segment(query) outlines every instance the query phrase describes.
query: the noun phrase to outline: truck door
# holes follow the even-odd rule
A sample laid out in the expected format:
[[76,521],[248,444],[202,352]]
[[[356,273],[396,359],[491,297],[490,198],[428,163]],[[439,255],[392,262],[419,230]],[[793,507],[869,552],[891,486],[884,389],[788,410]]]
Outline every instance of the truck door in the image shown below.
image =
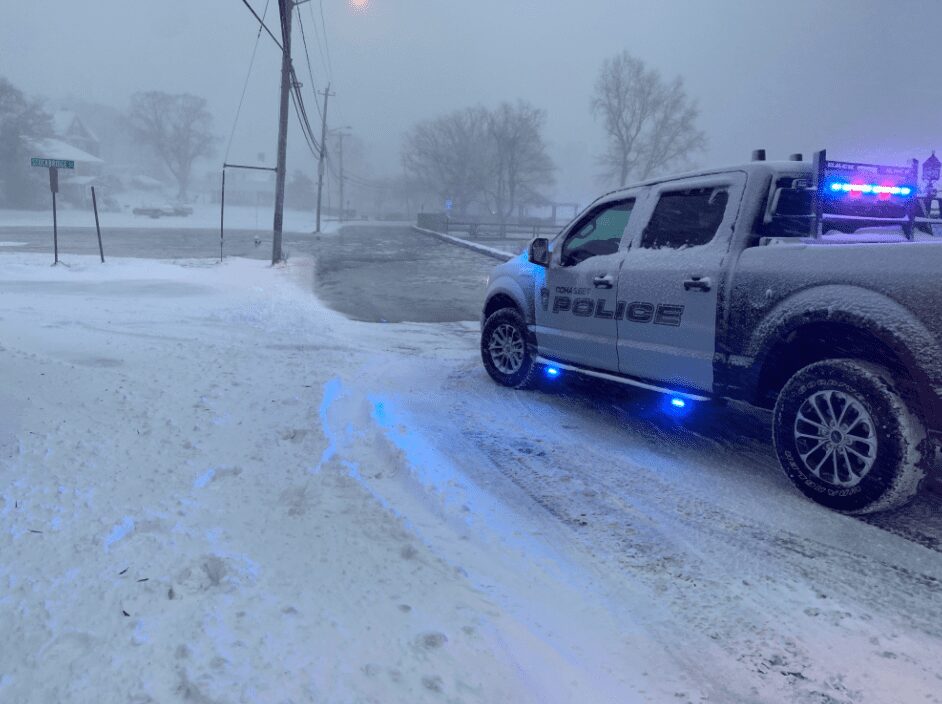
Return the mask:
[[538,283],[535,333],[541,354],[559,360],[610,371],[618,371],[616,309],[616,288],[620,266],[624,255],[620,248],[635,202],[634,198],[605,202],[590,210],[565,231],[554,247],[544,280]]
[[716,342],[718,294],[724,262],[728,252],[745,184],[744,172],[732,172],[714,176],[675,181],[659,185],[651,194],[647,223],[636,236],[619,274],[618,297],[626,309],[618,321],[619,368],[622,373],[676,387],[711,392],[713,387],[713,364]]

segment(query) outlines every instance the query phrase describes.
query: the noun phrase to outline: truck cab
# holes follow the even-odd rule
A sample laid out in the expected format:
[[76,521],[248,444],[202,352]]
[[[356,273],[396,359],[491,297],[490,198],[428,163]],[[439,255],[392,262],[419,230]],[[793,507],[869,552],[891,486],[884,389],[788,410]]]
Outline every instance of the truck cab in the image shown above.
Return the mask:
[[[499,383],[520,388],[534,384],[545,373],[573,372],[670,393],[682,402],[724,397],[785,413],[782,395],[799,374],[814,364],[854,362],[855,369],[806,371],[878,378],[867,393],[898,395],[914,419],[908,438],[883,439],[882,454],[912,445],[913,468],[896,472],[877,489],[865,485],[879,475],[877,449],[869,436],[857,442],[858,428],[832,428],[835,437],[802,461],[809,446],[792,431],[777,429],[779,457],[793,481],[810,497],[839,510],[858,512],[892,507],[909,498],[930,452],[927,432],[942,432],[942,315],[931,301],[939,291],[935,276],[942,262],[942,239],[913,235],[913,219],[903,220],[899,234],[883,240],[875,234],[847,234],[910,210],[912,186],[871,186],[830,176],[817,161],[758,162],[642,183],[600,197],[552,240],[534,239],[526,254],[497,267],[489,280],[482,324],[482,358],[489,373]],[[840,408],[859,408],[861,419],[868,400],[843,394]],[[835,418],[814,417],[813,441],[824,426],[840,425]],[[866,415],[872,436],[879,435],[873,402]],[[818,461],[833,464],[839,458],[828,482]],[[810,419],[807,406],[791,410]],[[795,418],[783,416],[781,423],[795,425]]]

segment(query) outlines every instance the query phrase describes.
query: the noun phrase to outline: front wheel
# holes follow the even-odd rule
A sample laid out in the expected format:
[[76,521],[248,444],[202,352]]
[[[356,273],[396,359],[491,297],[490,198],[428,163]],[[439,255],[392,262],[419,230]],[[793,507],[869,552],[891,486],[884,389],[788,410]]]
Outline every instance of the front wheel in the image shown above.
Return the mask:
[[530,388],[536,383],[537,366],[527,343],[527,331],[524,319],[515,308],[505,308],[497,311],[488,317],[483,327],[481,341],[482,360],[489,375],[499,384],[513,388]]
[[774,444],[782,468],[798,489],[811,499],[829,508],[848,513],[864,514],[903,506],[914,496],[925,473],[922,464],[927,442],[925,427],[917,412],[904,398],[889,371],[880,366],[850,359],[836,359],[815,363],[800,370],[785,385],[775,405],[773,421]]

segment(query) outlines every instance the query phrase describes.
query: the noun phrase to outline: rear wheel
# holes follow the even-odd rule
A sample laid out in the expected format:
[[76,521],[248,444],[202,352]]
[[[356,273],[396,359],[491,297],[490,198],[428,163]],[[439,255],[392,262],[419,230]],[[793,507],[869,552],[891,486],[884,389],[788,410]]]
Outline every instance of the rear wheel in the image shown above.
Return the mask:
[[924,476],[923,459],[927,445],[925,426],[917,412],[904,398],[891,374],[884,367],[849,359],[835,359],[812,364],[796,373],[784,387],[775,406],[773,426],[775,448],[784,471],[797,488],[814,501],[833,509],[849,513],[867,513],[901,507],[915,495]]
[[536,383],[537,366],[527,343],[527,331],[524,319],[515,308],[504,308],[495,312],[487,318],[482,331],[481,344],[482,361],[490,376],[498,383],[513,388],[530,388]]

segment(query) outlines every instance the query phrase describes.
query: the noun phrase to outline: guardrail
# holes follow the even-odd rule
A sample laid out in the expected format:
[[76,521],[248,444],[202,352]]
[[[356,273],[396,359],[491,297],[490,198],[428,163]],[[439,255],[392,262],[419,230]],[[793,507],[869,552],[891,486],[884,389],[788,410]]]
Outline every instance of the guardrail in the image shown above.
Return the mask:
[[430,229],[423,228],[418,226],[412,226],[415,231],[458,246],[465,248],[501,261],[506,261],[516,256],[512,253],[483,245]]
[[500,239],[530,239],[542,236],[556,236],[564,226],[551,222],[494,222],[450,219],[444,213],[419,213],[417,219],[417,227],[443,233],[464,233],[471,238],[478,237]]

